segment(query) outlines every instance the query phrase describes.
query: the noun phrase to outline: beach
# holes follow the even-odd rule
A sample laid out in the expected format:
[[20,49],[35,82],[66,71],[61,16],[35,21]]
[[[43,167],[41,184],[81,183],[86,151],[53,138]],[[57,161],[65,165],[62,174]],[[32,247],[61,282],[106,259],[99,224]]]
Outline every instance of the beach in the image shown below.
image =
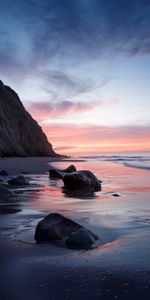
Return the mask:
[[[78,299],[149,299],[150,259],[150,241],[149,237],[150,215],[150,198],[149,158],[141,157],[121,157],[110,157],[97,157],[93,158],[83,157],[77,159],[59,160],[46,158],[12,158],[0,160],[0,168],[6,170],[10,176],[22,173],[28,178],[30,185],[26,187],[12,189],[15,195],[5,198],[1,197],[0,233],[1,237],[1,289],[2,299]],[[99,242],[96,248],[87,251],[67,249],[56,243],[38,245],[34,240],[34,234],[37,223],[50,212],[58,212],[74,220],[99,235]],[[62,180],[50,180],[48,174],[49,166],[62,169],[73,163],[78,170],[87,169],[93,172],[102,182],[102,191],[98,192],[91,198],[70,197],[64,194],[62,190]]]

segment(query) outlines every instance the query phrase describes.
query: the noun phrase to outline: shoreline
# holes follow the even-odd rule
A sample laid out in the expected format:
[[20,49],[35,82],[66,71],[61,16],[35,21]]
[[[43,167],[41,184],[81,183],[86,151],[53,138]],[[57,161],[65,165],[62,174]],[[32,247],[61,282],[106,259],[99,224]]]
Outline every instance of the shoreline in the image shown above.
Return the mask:
[[[7,208],[11,207],[22,210],[15,214],[1,215],[2,226],[6,234],[1,234],[1,277],[0,286],[2,299],[19,300],[60,300],[64,299],[81,300],[117,299],[122,300],[126,299],[147,300],[149,296],[149,285],[150,269],[148,264],[150,251],[149,226],[149,221],[147,206],[143,207],[149,192],[149,187],[147,175],[147,171],[136,170],[115,164],[111,162],[90,162],[88,168],[97,173],[100,178],[104,179],[102,192],[98,193],[95,198],[82,200],[67,198],[63,195],[58,182],[49,182],[47,173],[53,162],[58,166],[64,167],[70,160],[52,160],[48,157],[36,158],[18,158],[2,159],[4,164],[0,165],[0,169],[6,169],[10,175],[25,172],[32,174],[37,185],[37,189],[29,190],[30,186],[18,195],[15,203],[9,199],[4,204]],[[76,220],[102,236],[99,247],[86,251],[67,249],[54,244],[38,244],[28,242],[28,238],[21,238],[26,234],[34,232],[36,223],[48,212],[56,211]],[[86,167],[88,162],[74,160],[76,168]],[[111,189],[120,193],[120,197],[112,197],[110,193]],[[4,225],[9,226],[12,237],[7,236],[7,230]],[[45,184],[39,189],[41,182]]]
[[58,157],[12,157],[14,158],[11,157],[7,158],[0,158],[0,167],[1,171],[3,169],[7,171],[11,174],[19,174],[25,172],[26,172],[29,174],[41,174],[44,172],[48,172],[48,171],[50,167],[49,163],[63,161],[64,158]]

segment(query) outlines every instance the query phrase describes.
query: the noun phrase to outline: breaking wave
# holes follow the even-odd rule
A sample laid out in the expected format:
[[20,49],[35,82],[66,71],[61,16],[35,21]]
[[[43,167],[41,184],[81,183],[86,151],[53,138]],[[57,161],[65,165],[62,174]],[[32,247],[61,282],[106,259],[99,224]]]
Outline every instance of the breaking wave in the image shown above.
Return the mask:
[[94,156],[83,156],[80,158],[87,159],[97,160],[104,161],[112,161],[123,165],[127,167],[137,168],[141,169],[150,170],[150,156],[148,155],[98,155]]

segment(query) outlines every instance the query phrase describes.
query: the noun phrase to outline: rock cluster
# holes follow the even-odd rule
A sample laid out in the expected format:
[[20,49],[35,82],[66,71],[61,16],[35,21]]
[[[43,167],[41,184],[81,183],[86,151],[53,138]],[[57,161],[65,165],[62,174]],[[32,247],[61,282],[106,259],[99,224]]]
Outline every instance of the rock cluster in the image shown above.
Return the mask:
[[78,197],[78,196],[82,197],[86,197],[90,196],[90,197],[96,192],[101,190],[101,183],[102,181],[97,179],[95,175],[90,171],[88,170],[81,170],[77,171],[76,167],[73,165],[71,165],[67,168],[62,170],[54,169],[50,169],[49,171],[49,175],[51,179],[62,179],[62,180],[64,184],[63,190],[66,195]]
[[11,195],[15,194],[11,191],[11,187],[17,187],[29,185],[29,182],[26,177],[22,175],[14,176],[9,176],[7,172],[8,171],[2,170],[0,172],[0,196]]

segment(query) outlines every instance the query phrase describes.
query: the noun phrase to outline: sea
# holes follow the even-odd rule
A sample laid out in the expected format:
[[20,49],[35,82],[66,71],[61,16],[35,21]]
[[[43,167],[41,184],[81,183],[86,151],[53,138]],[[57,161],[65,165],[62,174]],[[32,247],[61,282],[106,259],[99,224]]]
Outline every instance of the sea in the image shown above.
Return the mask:
[[[69,157],[60,161],[54,162],[49,161],[47,171],[42,174],[25,174],[31,185],[20,188],[13,188],[15,195],[6,199],[0,198],[0,232],[1,236],[27,243],[35,243],[34,238],[34,234],[37,223],[48,214],[54,212],[60,213],[74,220],[98,234],[100,237],[102,234],[102,243],[110,243],[116,239],[129,236],[143,234],[143,229],[148,232],[150,224],[150,154],[144,154],[138,155],[105,155]],[[62,180],[54,180],[49,178],[48,169],[52,166],[59,169],[63,169],[69,166],[70,164],[74,164],[78,170],[89,170],[95,174],[98,179],[102,181],[102,190],[89,197],[71,196],[66,195],[63,190],[63,184]]]

